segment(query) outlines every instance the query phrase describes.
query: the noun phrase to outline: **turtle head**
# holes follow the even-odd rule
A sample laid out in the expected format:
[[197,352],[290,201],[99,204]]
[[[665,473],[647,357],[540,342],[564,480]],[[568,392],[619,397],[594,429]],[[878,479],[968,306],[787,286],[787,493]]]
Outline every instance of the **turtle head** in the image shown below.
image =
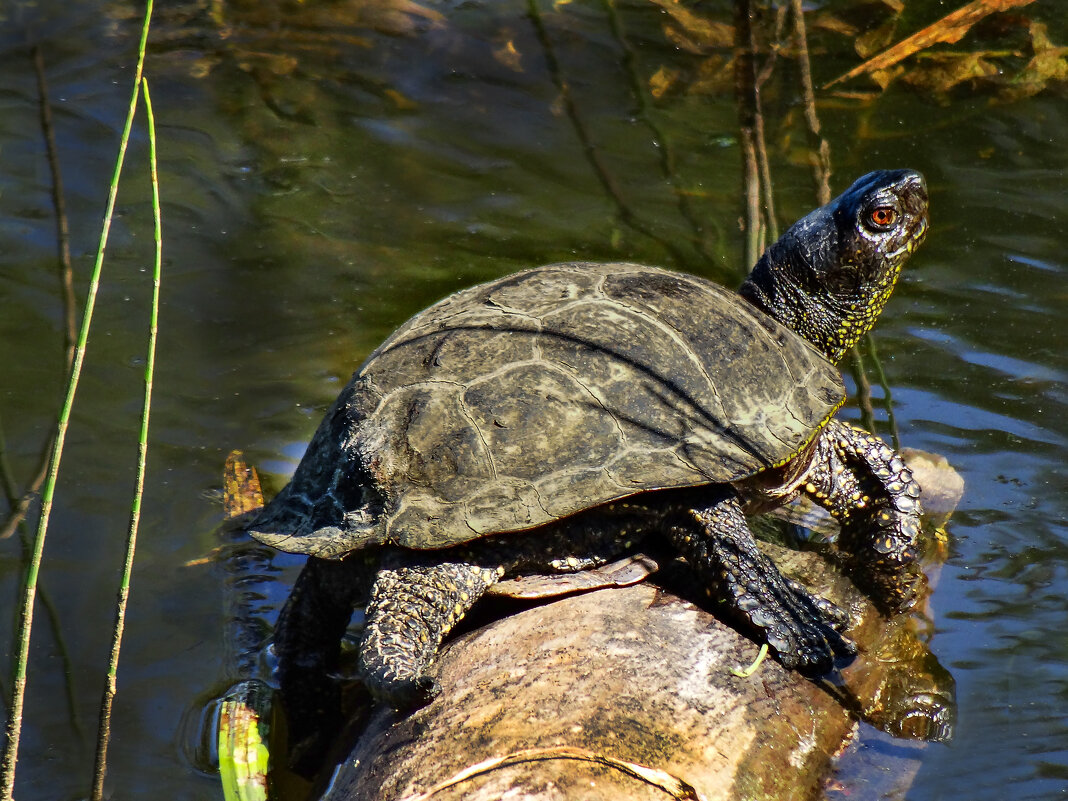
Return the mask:
[[858,179],[840,196],[798,221],[766,251],[740,289],[741,296],[800,334],[836,363],[873,326],[893,289],[904,262],[923,241],[928,227],[928,195],[923,177],[917,172],[909,170],[874,171]]

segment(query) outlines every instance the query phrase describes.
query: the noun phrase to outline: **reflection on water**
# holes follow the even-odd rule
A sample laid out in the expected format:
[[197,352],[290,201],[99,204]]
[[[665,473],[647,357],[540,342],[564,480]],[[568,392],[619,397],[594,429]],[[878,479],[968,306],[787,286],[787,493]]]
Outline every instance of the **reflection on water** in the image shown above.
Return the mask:
[[[630,259],[682,268],[734,285],[744,273],[740,145],[734,99],[716,78],[730,50],[684,42],[686,29],[652,2],[398,4],[299,4],[170,4],[159,12],[148,68],[159,123],[166,257],[149,476],[114,722],[109,789],[117,795],[215,798],[215,785],[184,758],[174,729],[196,697],[225,685],[223,573],[206,561],[222,511],[213,499],[226,453],[237,446],[284,481],[325,406],[365,354],[407,316],[452,290],[534,264],[569,258]],[[1061,636],[1068,582],[1065,392],[1064,132],[1068,123],[1061,82],[1026,98],[1006,98],[984,81],[963,82],[939,96],[895,84],[882,95],[859,79],[841,96],[817,90],[839,190],[852,176],[877,167],[908,166],[925,172],[931,191],[933,229],[875,331],[903,444],[946,455],[969,488],[950,526],[950,556],[931,601],[935,651],[957,680],[959,719],[953,747],[926,748],[909,798],[1050,798],[1063,791],[1068,775],[1068,638]],[[130,75],[139,7],[103,2],[9,4],[0,33],[0,239],[0,349],[3,452],[14,495],[37,468],[63,382],[63,313],[55,267],[55,230],[29,42],[42,42],[70,220],[76,290],[83,297]],[[20,798],[74,797],[85,792],[132,479],[152,248],[143,132],[134,137],[45,556],[41,587],[56,614],[37,617],[19,773]],[[794,80],[786,68],[764,91],[768,148],[780,224],[815,206]],[[883,4],[835,4],[809,14],[816,86],[856,64],[852,41],[888,22]],[[987,21],[958,48],[1019,51],[1011,70],[1026,66],[1034,29],[1025,13],[1047,23],[1053,44],[1068,40],[1064,20],[1039,3]],[[300,560],[271,561],[266,606],[279,603]],[[12,598],[20,575],[18,538],[0,544],[0,578]],[[896,37],[935,20],[941,5],[894,21]],[[703,16],[730,25],[730,3],[702,4]],[[857,33],[835,32],[832,10]],[[0,628],[0,644],[11,642],[11,616]]]

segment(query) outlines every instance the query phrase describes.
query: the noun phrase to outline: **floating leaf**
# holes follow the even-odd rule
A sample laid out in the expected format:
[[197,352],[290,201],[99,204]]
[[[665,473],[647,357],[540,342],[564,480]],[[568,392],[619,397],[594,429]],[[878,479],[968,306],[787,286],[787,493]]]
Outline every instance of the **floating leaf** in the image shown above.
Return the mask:
[[893,41],[897,28],[897,19],[892,19],[882,25],[866,32],[855,39],[854,47],[859,57],[866,58],[888,46]]
[[856,26],[832,15],[827,13],[822,13],[817,15],[813,21],[809,23],[809,27],[826,30],[845,36],[852,37],[856,36],[858,33]]
[[699,66],[696,75],[688,87],[688,92],[694,94],[706,94],[711,95],[729,92],[734,84],[734,59],[713,55],[703,61]]
[[898,64],[888,69],[876,70],[870,74],[871,79],[878,85],[880,89],[885,89],[890,83],[904,72],[904,68]]
[[691,52],[706,53],[712,50],[733,47],[734,41],[734,27],[725,23],[711,21],[697,15],[674,0],[652,0],[652,2],[664,10],[672,19],[675,24],[665,31],[675,44]]
[[395,89],[384,89],[384,96],[391,101],[396,109],[408,111],[419,108],[418,103]]
[[938,93],[946,93],[959,84],[996,77],[1001,71],[998,65],[989,59],[990,53],[982,51],[975,52],[927,54],[925,67],[911,71],[903,78],[907,83],[915,87]]
[[1053,45],[1048,36],[1046,26],[1039,22],[1031,22],[1030,33],[1032,41],[1033,57],[1020,73],[1001,94],[1001,100],[1015,100],[1034,95],[1044,90],[1050,81],[1068,81],[1068,47],[1061,47]]
[[960,40],[974,24],[993,13],[1029,4],[1034,0],[977,0],[948,15],[941,20],[909,37],[850,71],[826,84],[825,88],[858,75],[888,69],[909,56],[937,43],[954,43]]
[[520,73],[524,72],[521,62],[521,55],[515,46],[514,40],[510,39],[503,43],[493,51],[493,56],[496,61],[507,68]]
[[670,24],[664,25],[664,34],[666,39],[678,49],[691,54],[698,55],[706,55],[706,49],[702,46],[700,42],[693,39],[682,30]]
[[662,66],[649,78],[649,87],[650,93],[654,99],[660,99],[671,87],[678,79],[680,74],[679,70]]

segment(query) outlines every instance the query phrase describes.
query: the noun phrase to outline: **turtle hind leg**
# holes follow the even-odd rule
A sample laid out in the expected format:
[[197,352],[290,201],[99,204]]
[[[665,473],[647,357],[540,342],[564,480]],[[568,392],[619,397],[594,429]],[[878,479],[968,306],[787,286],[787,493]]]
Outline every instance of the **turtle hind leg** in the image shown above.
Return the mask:
[[340,689],[332,674],[337,670],[341,641],[355,605],[363,603],[374,574],[374,558],[356,553],[344,561],[309,558],[301,572],[279,616],[274,633],[274,650],[277,658],[281,697],[287,720],[290,765],[298,774],[309,776],[315,772],[325,752],[342,726]]
[[710,595],[723,601],[733,615],[755,630],[777,652],[780,662],[786,667],[813,676],[827,673],[856,655],[856,646],[839,632],[845,625],[844,616],[829,604],[811,595],[800,585],[785,578],[771,560],[760,551],[746,521],[738,496],[730,488],[723,488],[711,504],[695,509],[684,503],[669,512],[665,520],[665,533],[671,542],[687,559],[705,583]]
[[428,670],[443,639],[470,608],[499,577],[499,570],[465,563],[447,563],[383,567],[378,573],[366,613],[366,625],[360,648],[359,671],[364,684],[373,695],[399,709],[406,709],[426,702],[436,693],[437,685]]

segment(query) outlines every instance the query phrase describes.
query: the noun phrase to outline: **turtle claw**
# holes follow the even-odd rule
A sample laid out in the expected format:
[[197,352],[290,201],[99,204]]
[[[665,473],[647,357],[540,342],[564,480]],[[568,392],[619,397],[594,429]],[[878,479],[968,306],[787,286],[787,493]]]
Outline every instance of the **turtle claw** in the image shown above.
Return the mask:
[[808,600],[837,632],[844,632],[849,626],[851,621],[848,612],[832,602],[817,595],[813,595],[800,583],[791,579],[786,579],[787,586],[796,594],[806,596]]
[[759,629],[783,666],[813,678],[821,676],[848,665],[858,653],[855,643],[842,633],[849,625],[848,614],[835,604],[812,594],[797,582],[782,577],[781,582],[772,581],[758,603],[751,596],[749,602],[738,607],[748,622]]
[[441,686],[433,677],[426,675],[415,675],[402,679],[380,676],[363,675],[363,684],[374,698],[401,712],[409,712],[429,704],[440,692]]
[[736,599],[735,612],[759,632],[785,668],[797,671],[809,677],[821,676],[849,663],[857,653],[856,645],[841,632],[848,626],[848,616],[838,607],[830,602],[812,595],[798,583],[783,579],[779,581],[772,581],[758,593],[748,593]]
[[796,667],[797,672],[810,679],[818,679],[845,668],[849,666],[856,658],[858,651],[856,644],[848,637],[841,636],[828,644],[831,650],[831,655],[829,659],[822,655],[818,660],[806,661]]
[[778,659],[785,668],[796,671],[807,678],[817,679],[848,666],[856,657],[857,649],[853,641],[845,637],[836,638],[835,642],[823,642],[819,647],[803,646],[799,649],[792,646],[780,636],[774,635],[768,637],[768,643],[775,651]]
[[805,620],[799,620],[790,616],[784,616],[763,631],[769,645],[775,652],[781,664],[788,669],[795,670],[807,677],[817,678],[849,665],[857,655],[857,647],[853,641],[841,633],[836,622],[819,615]]
[[687,536],[683,527],[672,530],[675,544],[714,585],[728,609],[756,632],[776,653],[783,666],[811,676],[829,673],[843,660],[850,661],[857,651],[856,647],[842,632],[850,623],[846,612],[828,601],[815,597],[802,585],[785,577],[768,557],[760,551],[749,529],[737,497],[732,494],[721,498],[708,508],[692,514],[704,529],[702,537]]

